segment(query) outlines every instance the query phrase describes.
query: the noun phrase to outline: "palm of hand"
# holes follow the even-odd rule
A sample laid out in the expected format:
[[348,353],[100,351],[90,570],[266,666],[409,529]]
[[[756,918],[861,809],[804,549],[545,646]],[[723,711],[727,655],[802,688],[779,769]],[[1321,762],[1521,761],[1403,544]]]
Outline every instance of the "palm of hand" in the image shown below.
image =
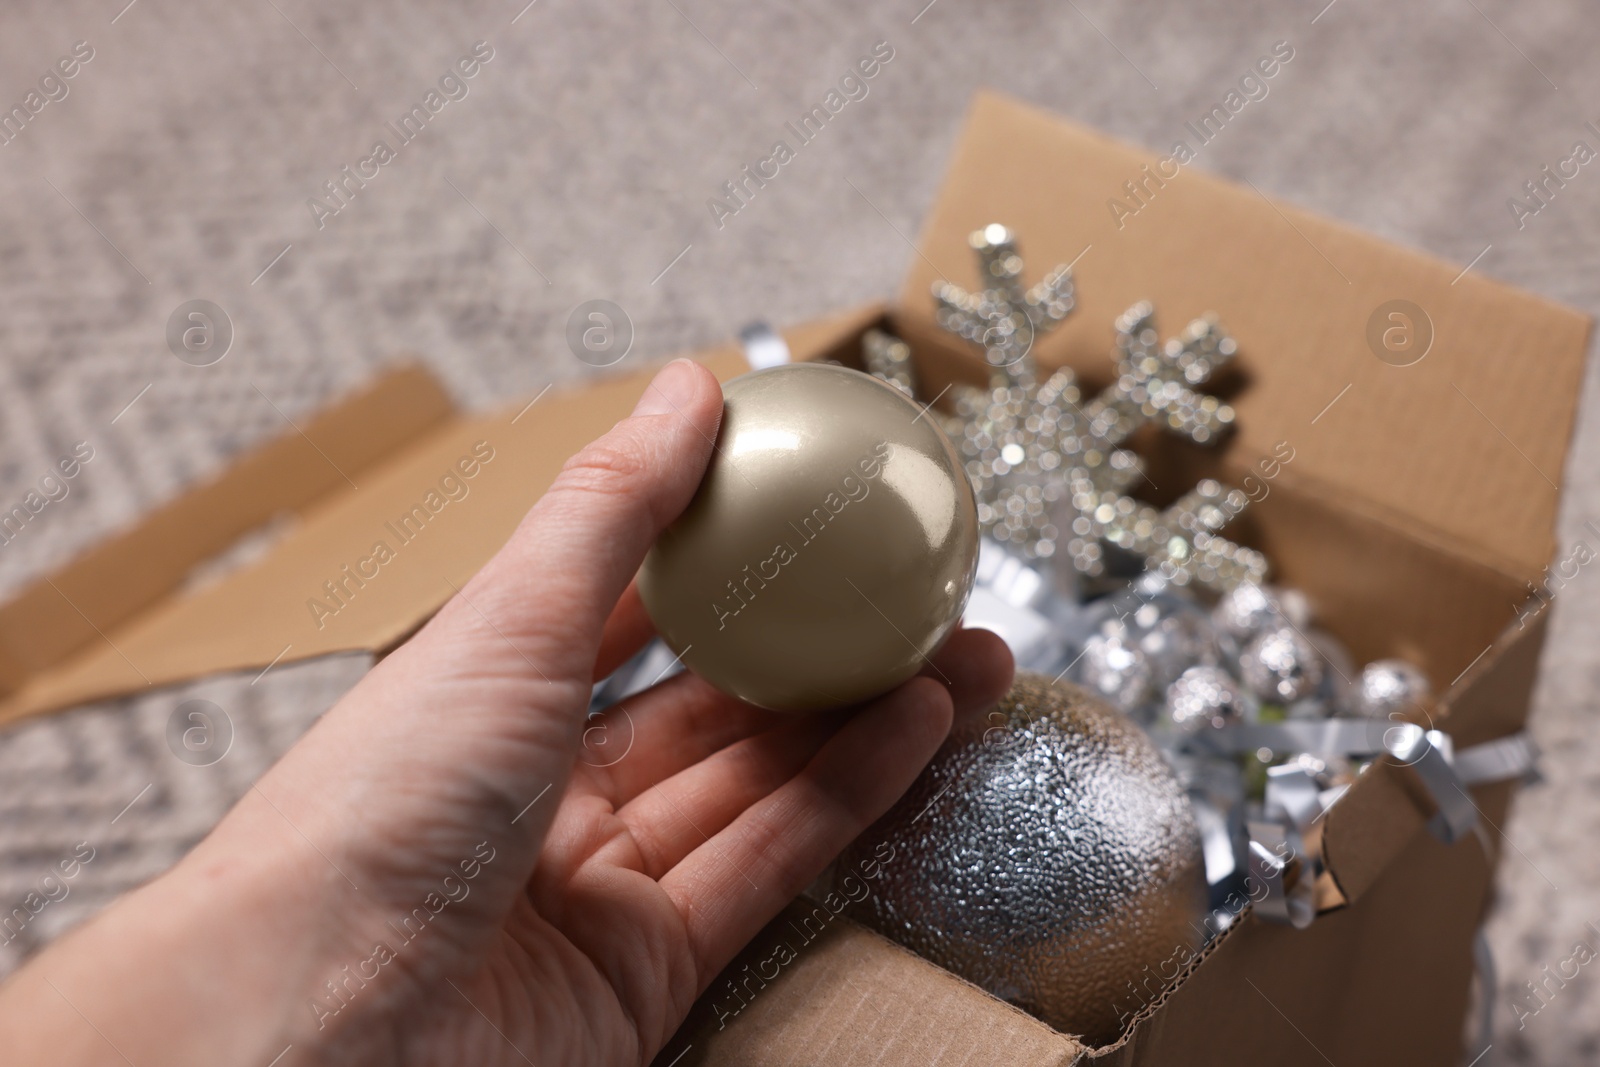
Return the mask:
[[[585,749],[551,823],[534,873],[470,976],[432,991],[433,1010],[417,1017],[406,1061],[435,1064],[470,1049],[473,1062],[512,1065],[527,1063],[643,1063],[666,1042],[700,990],[769,916],[806,886],[839,847],[868,823],[888,797],[881,776],[863,772],[867,761],[900,762],[891,752],[920,752],[943,737],[950,719],[939,711],[940,687],[924,678],[854,716],[837,714],[798,719],[770,715],[718,694],[700,680],[682,675],[609,712],[591,732],[626,737],[627,753],[606,767],[587,762],[598,749]],[[953,694],[965,710],[983,704],[1001,679],[960,665],[989,635],[962,633],[941,658],[957,680]]]

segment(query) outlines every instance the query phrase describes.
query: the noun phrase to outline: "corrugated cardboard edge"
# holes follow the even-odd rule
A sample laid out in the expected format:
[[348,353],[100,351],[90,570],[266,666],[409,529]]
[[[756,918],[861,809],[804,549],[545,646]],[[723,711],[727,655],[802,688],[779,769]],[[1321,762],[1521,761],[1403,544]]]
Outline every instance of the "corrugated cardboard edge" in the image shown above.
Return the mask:
[[1159,1006],[1120,1045],[1094,1052],[1095,1062],[1123,1067],[1169,1067],[1173,1065],[1417,1063],[1461,1063],[1461,1027],[1473,971],[1471,936],[1491,898],[1492,868],[1472,838],[1447,847],[1423,832],[1392,864],[1360,902],[1323,916],[1303,931],[1250,918],[1216,946],[1198,973],[1173,988]]
[[827,1064],[831,1067],[877,1067],[880,1063],[948,1067],[994,1062],[997,1054],[1016,1067],[1064,1067],[1077,1061],[1085,1049],[1080,1043],[844,917],[833,916],[819,903],[802,897],[776,918],[710,985],[683,1026],[653,1061],[657,1067],[756,1067],[783,1064]]
[[1111,1056],[1136,1040],[1147,1021],[1157,1016],[1170,998],[1212,957],[1231,939],[1257,921],[1252,904],[1246,904],[1237,914],[1233,922],[1202,947],[1180,971],[1158,989],[1137,1013],[1131,1015],[1118,1040],[1103,1046],[1086,1048],[1083,1059],[1096,1060]]

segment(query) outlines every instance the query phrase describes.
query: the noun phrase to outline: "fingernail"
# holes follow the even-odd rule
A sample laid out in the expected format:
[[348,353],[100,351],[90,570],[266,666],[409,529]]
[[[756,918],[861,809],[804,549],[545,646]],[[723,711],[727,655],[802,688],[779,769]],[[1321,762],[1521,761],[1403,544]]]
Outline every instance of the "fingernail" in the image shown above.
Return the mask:
[[683,406],[692,401],[696,389],[695,374],[690,360],[680,358],[673,361],[660,371],[648,386],[633,412],[634,417],[658,415],[681,410]]

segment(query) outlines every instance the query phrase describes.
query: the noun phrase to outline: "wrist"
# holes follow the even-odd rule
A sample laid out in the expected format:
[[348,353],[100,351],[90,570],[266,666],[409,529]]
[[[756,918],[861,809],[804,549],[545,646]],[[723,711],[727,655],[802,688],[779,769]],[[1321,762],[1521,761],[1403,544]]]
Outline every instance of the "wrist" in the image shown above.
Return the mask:
[[354,894],[313,850],[290,845],[246,800],[205,841],[169,872],[130,894],[41,953],[0,989],[0,1046],[8,1049],[7,1062],[21,1065],[114,1062],[259,1066],[273,1061],[290,1043],[302,1056],[327,1035],[310,1006],[324,982],[338,972],[345,944],[344,917],[328,905],[345,899],[329,877]]

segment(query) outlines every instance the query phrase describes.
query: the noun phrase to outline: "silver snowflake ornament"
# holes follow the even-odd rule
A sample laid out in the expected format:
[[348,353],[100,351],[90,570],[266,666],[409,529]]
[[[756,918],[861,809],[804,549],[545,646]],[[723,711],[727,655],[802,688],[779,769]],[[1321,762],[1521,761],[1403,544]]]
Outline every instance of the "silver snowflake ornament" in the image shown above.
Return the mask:
[[1061,265],[1030,289],[1024,290],[1021,280],[1023,265],[1013,232],[999,224],[991,224],[971,234],[968,241],[978,257],[983,288],[970,292],[948,282],[935,282],[936,320],[941,327],[983,348],[996,385],[1031,384],[1035,377],[1031,352],[1038,337],[1056,327],[1074,308],[1073,280],[1069,266]]
[[1155,571],[1177,586],[1195,584],[1222,593],[1244,582],[1260,583],[1267,573],[1267,561],[1261,553],[1228,540],[1217,533],[1248,506],[1248,498],[1241,490],[1226,488],[1213,479],[1204,479],[1164,512],[1120,493],[1100,489],[1089,479],[1075,476],[1072,481],[1072,526],[1068,549],[1083,574],[1098,575],[1105,569],[1095,548],[1103,542],[1145,560],[1148,570]]
[[1139,302],[1117,319],[1115,356],[1118,373],[1117,381],[1084,409],[1099,434],[1120,442],[1144,424],[1153,422],[1202,444],[1214,442],[1235,420],[1232,407],[1196,389],[1237,352],[1236,342],[1221,329],[1214,315],[1195,319],[1179,337],[1160,344],[1151,303]]
[[[1217,532],[1244,507],[1247,498],[1208,481],[1163,513],[1126,495],[1144,475],[1141,458],[1122,446],[1140,427],[1153,424],[1203,443],[1214,442],[1235,420],[1231,407],[1197,390],[1237,349],[1211,316],[1196,320],[1179,336],[1161,345],[1149,303],[1137,304],[1117,320],[1116,382],[1086,403],[1072,371],[1061,367],[1041,382],[1033,353],[1037,339],[1060,324],[1075,307],[1070,268],[1060,265],[1032,288],[1023,288],[1023,263],[1012,231],[994,223],[970,235],[984,287],[970,292],[948,282],[935,282],[936,320],[946,330],[983,348],[991,379],[986,390],[958,384],[950,389],[953,414],[942,417],[973,484],[983,533],[1028,561],[1054,556],[1064,546],[1075,570],[1090,577],[1107,573],[1106,545],[1146,559],[1148,567],[1180,585],[1193,583],[1220,590],[1265,576],[1265,561],[1259,554],[1228,541]],[[875,329],[863,341],[866,369],[915,397],[909,349],[903,341]]]
[[947,427],[964,462],[978,501],[980,523],[987,535],[1029,560],[1053,556],[1060,534],[1053,520],[1067,494],[1070,472],[1077,471],[1098,486],[1125,488],[1140,472],[1139,460],[1132,452],[1104,447],[1087,433],[1081,413],[1081,395],[1071,370],[1061,369],[1037,386],[1029,384],[997,385],[988,390],[964,389],[955,395],[955,414]]
[[869,373],[885,381],[909,397],[915,398],[914,377],[910,361],[910,348],[906,342],[883,331],[875,328],[867,331],[862,340],[864,366]]

